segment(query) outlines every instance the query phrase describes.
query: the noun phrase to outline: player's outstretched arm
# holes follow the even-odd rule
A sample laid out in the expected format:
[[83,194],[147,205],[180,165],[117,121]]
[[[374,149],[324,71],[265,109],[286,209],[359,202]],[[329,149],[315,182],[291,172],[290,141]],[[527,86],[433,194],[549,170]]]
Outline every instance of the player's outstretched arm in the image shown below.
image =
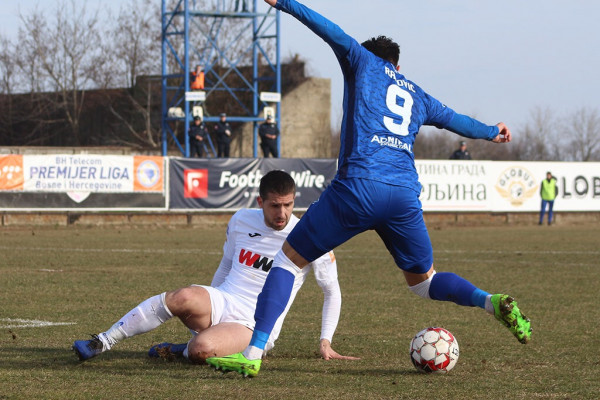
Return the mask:
[[334,52],[338,57],[342,57],[348,53],[352,44],[355,40],[344,32],[341,28],[334,23],[323,16],[302,4],[294,0],[265,0],[266,3],[282,11],[291,15],[296,18],[327,43],[328,43]]
[[512,139],[512,135],[509,129],[504,123],[501,122],[495,125],[498,127],[499,131],[498,135],[493,139],[492,138],[492,142],[499,143],[507,143],[511,141]]
[[320,353],[322,358],[326,360],[336,359],[347,360],[358,360],[361,358],[350,356],[345,356],[341,355],[334,350],[331,346],[330,340],[325,339],[321,339],[320,344]]

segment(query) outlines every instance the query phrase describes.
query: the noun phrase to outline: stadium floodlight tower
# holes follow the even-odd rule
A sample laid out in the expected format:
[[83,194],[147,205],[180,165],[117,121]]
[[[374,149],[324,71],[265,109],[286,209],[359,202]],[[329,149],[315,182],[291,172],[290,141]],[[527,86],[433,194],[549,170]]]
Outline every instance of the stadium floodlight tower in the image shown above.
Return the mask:
[[[278,125],[280,124],[280,107],[273,107],[281,98],[281,76],[279,34],[279,12],[259,0],[162,0],[162,154],[167,155],[168,144],[172,141],[186,158],[190,156],[188,132],[194,114],[201,114],[206,123],[219,121],[219,112],[227,112],[229,122],[253,123],[253,154],[257,157],[258,124],[267,112],[274,114]],[[199,65],[203,69],[204,81],[200,89],[192,89],[195,68]],[[214,146],[209,140],[209,156],[215,156]],[[180,141],[178,135],[182,122],[184,134]]]

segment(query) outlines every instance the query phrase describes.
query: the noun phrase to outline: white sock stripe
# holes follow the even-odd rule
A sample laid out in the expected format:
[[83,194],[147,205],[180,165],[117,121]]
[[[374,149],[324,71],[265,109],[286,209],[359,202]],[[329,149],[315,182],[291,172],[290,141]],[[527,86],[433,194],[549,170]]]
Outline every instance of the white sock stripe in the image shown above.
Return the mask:
[[168,307],[166,303],[166,292],[164,292],[160,294],[160,299],[162,306],[164,310],[168,315],[168,318],[164,319],[166,320],[171,318],[174,316],[173,314]]
[[436,273],[435,269],[431,276],[426,280],[418,284],[413,286],[409,286],[409,288],[412,292],[421,297],[428,299],[430,299],[429,293],[429,289],[433,278]]

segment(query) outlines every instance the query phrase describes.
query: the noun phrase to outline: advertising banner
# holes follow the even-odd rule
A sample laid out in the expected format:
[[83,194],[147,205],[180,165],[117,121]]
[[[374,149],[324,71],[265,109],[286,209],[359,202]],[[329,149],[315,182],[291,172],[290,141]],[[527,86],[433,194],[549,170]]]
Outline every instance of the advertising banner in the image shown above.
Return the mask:
[[79,154],[77,155],[14,155],[0,156],[0,209],[76,209],[153,208],[166,208],[164,168],[165,158],[153,156],[128,156]]
[[207,159],[170,158],[169,169],[170,182],[169,187],[169,208],[174,210],[185,209],[191,209],[232,210],[249,207],[257,207],[256,201],[261,177],[269,171],[274,169],[285,170],[294,178],[297,188],[295,203],[295,209],[304,209],[317,199],[336,173],[336,160],[330,159],[233,158]]
[[424,211],[480,211],[501,212],[540,211],[540,184],[549,171],[557,179],[558,195],[554,205],[555,211],[600,211],[600,163],[564,162],[458,161],[418,160],[416,165],[422,187],[421,200]]

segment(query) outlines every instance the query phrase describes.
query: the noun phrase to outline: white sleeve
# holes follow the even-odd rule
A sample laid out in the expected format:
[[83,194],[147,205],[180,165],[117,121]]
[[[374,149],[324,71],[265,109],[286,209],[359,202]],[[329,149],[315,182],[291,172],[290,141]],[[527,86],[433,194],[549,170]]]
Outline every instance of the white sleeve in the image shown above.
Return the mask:
[[225,280],[232,268],[233,256],[235,249],[234,236],[235,238],[234,230],[235,222],[237,219],[235,213],[229,222],[226,233],[226,240],[223,247],[223,256],[219,265],[219,266],[214,275],[210,286],[215,287],[220,286]]
[[341,291],[337,275],[337,267],[334,254],[331,252],[321,257],[313,262],[313,268],[317,282],[323,291],[324,295],[324,300],[322,314],[321,339],[326,339],[332,342],[332,338],[337,327],[341,311],[341,302],[342,304]]

